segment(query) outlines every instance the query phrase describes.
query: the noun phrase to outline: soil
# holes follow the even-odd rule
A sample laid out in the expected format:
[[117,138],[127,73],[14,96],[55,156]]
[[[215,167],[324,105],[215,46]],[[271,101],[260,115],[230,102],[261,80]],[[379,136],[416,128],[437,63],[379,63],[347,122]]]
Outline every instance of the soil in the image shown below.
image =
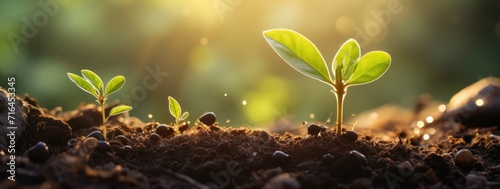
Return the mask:
[[[359,134],[357,140],[353,141],[336,136],[332,126],[318,136],[305,135],[307,128],[303,125],[300,134],[283,134],[245,128],[225,128],[217,125],[207,126],[197,122],[191,125],[179,135],[171,135],[158,139],[158,135],[150,137],[159,123],[154,122],[144,123],[136,118],[120,116],[114,117],[108,122],[108,136],[109,148],[94,138],[86,138],[88,134],[99,129],[101,118],[98,110],[94,104],[83,104],[71,112],[49,111],[39,106],[33,98],[27,96],[23,99],[25,109],[32,109],[27,114],[27,124],[22,138],[17,141],[15,182],[8,180],[10,174],[3,170],[0,174],[0,188],[274,188],[278,189],[315,188],[500,188],[500,143],[491,130],[473,131],[472,135],[441,129],[439,124],[434,126],[440,133],[448,133],[430,142],[410,134],[411,129],[399,129],[397,137],[386,140],[380,140],[374,130]],[[46,142],[50,152],[50,158],[39,163],[28,156],[28,149],[40,141]],[[1,169],[6,170],[10,155],[3,146]],[[468,149],[473,156],[458,151]],[[116,136],[123,134],[126,138]]]

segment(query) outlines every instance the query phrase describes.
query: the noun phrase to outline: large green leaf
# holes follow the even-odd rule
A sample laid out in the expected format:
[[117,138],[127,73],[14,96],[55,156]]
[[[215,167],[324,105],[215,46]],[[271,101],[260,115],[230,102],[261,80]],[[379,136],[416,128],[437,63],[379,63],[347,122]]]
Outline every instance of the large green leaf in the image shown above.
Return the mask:
[[90,82],[96,89],[99,93],[102,93],[103,88],[103,83],[100,77],[96,74],[90,70],[84,69],[82,71],[81,69],[82,76]]
[[95,97],[98,98],[98,95],[95,88],[94,88],[90,82],[83,78],[75,74],[71,73],[67,73],[68,76],[70,80],[80,88],[85,91],[91,94]]
[[107,83],[104,95],[105,97],[117,91],[122,88],[125,82],[125,77],[124,77],[120,75],[113,78]]
[[279,56],[292,67],[301,73],[305,75],[331,85],[333,84],[326,64],[321,54],[314,44],[305,37],[295,31],[284,29],[275,29],[262,32],[266,40]]
[[109,117],[123,113],[130,111],[133,108],[130,106],[124,105],[120,105],[118,106],[117,106],[112,109],[111,110],[108,117]]
[[347,85],[359,85],[371,82],[377,79],[385,73],[389,67],[391,62],[391,58],[389,54],[385,52],[381,51],[373,51],[366,54],[359,59],[357,66],[353,73],[351,78],[347,81]]
[[179,104],[173,97],[169,96],[168,98],[169,104],[169,110],[172,116],[173,116],[176,118],[176,122],[181,116],[181,108]]
[[[347,80],[352,74],[356,67],[357,60],[360,58],[360,47],[358,43],[353,39],[349,39],[342,45],[336,54],[333,60],[332,67],[333,72],[335,75],[336,71],[336,69],[340,68],[342,72],[342,76],[340,78],[344,79],[342,80]],[[335,76],[336,79],[339,76]]]

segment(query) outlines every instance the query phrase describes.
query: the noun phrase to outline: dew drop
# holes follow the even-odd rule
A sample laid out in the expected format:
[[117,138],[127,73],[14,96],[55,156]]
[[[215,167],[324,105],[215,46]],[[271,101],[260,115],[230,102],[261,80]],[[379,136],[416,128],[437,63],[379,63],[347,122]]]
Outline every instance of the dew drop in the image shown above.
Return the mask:
[[475,102],[476,105],[479,106],[479,107],[484,105],[484,100],[482,99],[477,99]]
[[438,106],[438,110],[441,112],[444,112],[446,109],[446,105],[442,104]]
[[433,117],[429,116],[426,117],[426,122],[430,124],[431,123],[434,121]]
[[153,118],[153,115],[152,114],[148,114],[148,118],[151,118],[149,119]]
[[227,118],[226,123],[230,123],[231,121],[232,120],[228,119]]
[[247,105],[247,101],[245,100],[243,100],[242,103],[243,105]]
[[418,129],[419,128],[423,128],[425,124],[423,121],[418,121],[417,124]]
[[314,119],[315,115],[312,113],[308,116],[312,119]]
[[430,139],[430,135],[428,134],[424,134],[423,137],[424,140],[429,140]]

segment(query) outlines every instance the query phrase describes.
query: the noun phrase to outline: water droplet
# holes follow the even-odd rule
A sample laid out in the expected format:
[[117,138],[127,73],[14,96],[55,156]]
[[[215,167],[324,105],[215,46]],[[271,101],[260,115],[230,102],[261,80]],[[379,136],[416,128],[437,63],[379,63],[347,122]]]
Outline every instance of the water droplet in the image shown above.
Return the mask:
[[204,46],[208,45],[208,39],[205,37],[203,37],[200,39],[200,43],[203,47]]
[[228,94],[226,93],[224,94],[225,98]]
[[245,100],[243,100],[242,103],[243,105],[247,105],[247,101]]
[[314,119],[315,115],[312,113],[308,116],[312,119]]
[[148,118],[151,118],[149,119],[153,118],[153,115],[152,114],[148,114]]
[[419,128],[423,128],[425,124],[423,121],[418,121],[417,124],[418,129]]
[[231,121],[232,120],[228,119],[227,118],[226,123],[230,123]]
[[376,112],[372,112],[370,115],[371,118],[374,119],[378,118],[378,113]]
[[434,121],[433,117],[429,116],[426,117],[426,122],[430,124],[431,123]]
[[446,105],[442,104],[438,106],[438,110],[441,112],[444,112],[446,109]]
[[483,99],[477,99],[475,102],[476,105],[480,107],[481,106],[483,106],[485,102],[484,101]]
[[428,134],[424,134],[423,137],[424,140],[429,140],[430,139],[430,135]]

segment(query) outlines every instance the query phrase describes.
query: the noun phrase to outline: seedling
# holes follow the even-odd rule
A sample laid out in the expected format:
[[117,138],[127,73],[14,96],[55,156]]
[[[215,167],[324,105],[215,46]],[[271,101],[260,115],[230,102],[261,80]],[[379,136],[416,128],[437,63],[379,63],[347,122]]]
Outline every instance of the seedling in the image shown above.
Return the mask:
[[182,112],[180,104],[172,97],[170,96],[168,96],[169,105],[169,109],[170,113],[175,119],[175,132],[178,133],[179,133],[179,123],[184,120],[189,116],[189,112]]
[[332,63],[333,79],[330,75],[330,72],[321,54],[314,44],[302,35],[294,31],[285,29],[275,29],[262,32],[265,39],[279,56],[292,67],[301,73],[307,76],[327,84],[334,88],[332,91],[336,95],[337,105],[337,119],[336,124],[338,137],[342,134],[341,130],[343,107],[343,103],[348,87],[352,86],[365,84],[374,81],[383,75],[389,67],[391,62],[391,58],[389,54],[383,51],[373,51],[361,56],[360,47],[356,40],[352,39],[347,40],[339,49],[334,58]]
[[107,117],[105,115],[105,103],[109,95],[117,91],[122,88],[125,82],[125,77],[120,75],[113,78],[108,82],[104,89],[103,83],[100,77],[96,74],[90,70],[84,69],[80,71],[83,77],[67,72],[69,79],[81,89],[89,93],[95,97],[101,108],[101,111],[103,123],[103,134],[105,138],[107,136],[106,123],[109,117],[113,116],[130,111],[132,108],[131,106],[123,105],[116,106],[112,109]]

